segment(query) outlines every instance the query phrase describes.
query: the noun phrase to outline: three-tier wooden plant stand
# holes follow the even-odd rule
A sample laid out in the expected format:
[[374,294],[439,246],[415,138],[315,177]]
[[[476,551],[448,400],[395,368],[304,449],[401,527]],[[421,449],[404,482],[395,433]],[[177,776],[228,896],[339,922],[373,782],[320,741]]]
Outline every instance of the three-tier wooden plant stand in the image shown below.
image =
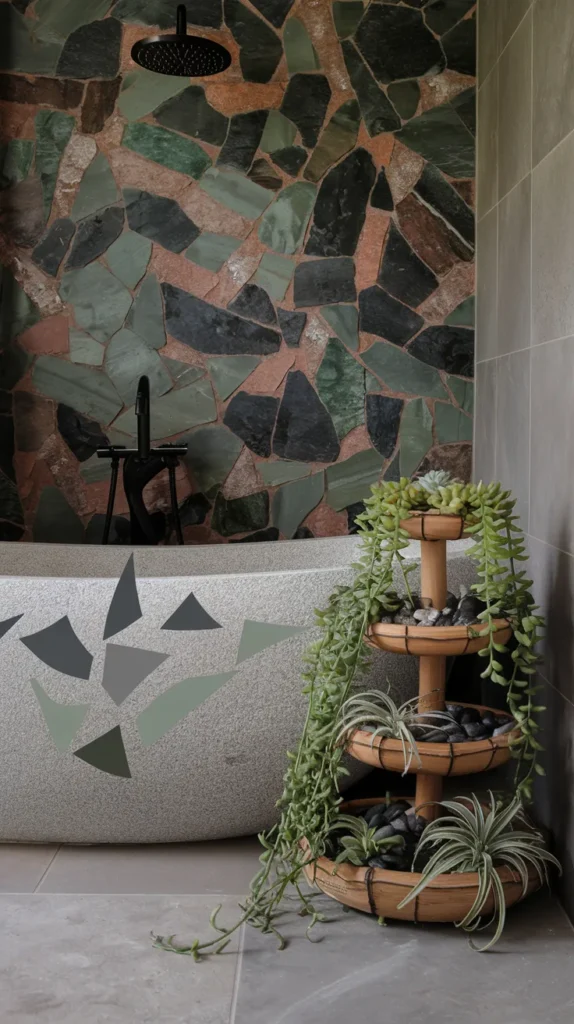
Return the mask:
[[[457,921],[462,919],[474,904],[478,887],[478,874],[444,874],[432,881],[417,899],[399,911],[396,907],[420,879],[420,874],[343,864],[336,867],[328,858],[320,858],[306,873],[328,895],[352,907],[384,917],[423,921]],[[370,646],[384,651],[419,656],[419,711],[445,710],[446,656],[473,653],[487,646],[488,638],[478,634],[482,626],[411,626],[379,623],[371,626],[365,639]],[[510,758],[510,740],[514,732],[479,741],[452,743],[417,742],[418,757],[412,756],[408,771],[416,774],[416,793],[414,804],[420,815],[431,821],[440,811],[444,776],[468,775],[498,767]],[[460,516],[416,512],[401,524],[421,545],[421,596],[427,605],[442,610],[447,600],[447,541],[462,538],[464,525]],[[355,758],[372,766],[399,772],[405,771],[404,749],[400,740],[375,738],[367,731],[355,730],[348,741],[347,750]],[[510,906],[522,897],[522,886],[517,876],[508,868],[499,872],[504,887],[506,904]],[[511,627],[505,619],[497,620],[496,643],[506,643],[511,635]],[[369,800],[343,805],[343,809],[352,812],[381,800]],[[529,892],[538,887],[537,875],[532,873]],[[485,914],[492,910],[492,901],[485,909]]]

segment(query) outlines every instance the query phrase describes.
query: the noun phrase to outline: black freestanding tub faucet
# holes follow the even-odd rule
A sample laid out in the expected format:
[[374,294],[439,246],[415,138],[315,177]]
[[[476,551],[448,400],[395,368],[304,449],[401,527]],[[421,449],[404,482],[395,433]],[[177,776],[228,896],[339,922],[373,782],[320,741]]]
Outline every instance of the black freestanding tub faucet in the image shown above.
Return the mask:
[[145,486],[164,469],[168,469],[171,504],[171,514],[178,544],[184,544],[177,498],[176,471],[180,458],[187,453],[187,444],[181,445],[165,444],[151,449],[150,404],[149,378],[143,375],[138,383],[135,407],[137,422],[137,448],[131,449],[119,445],[97,448],[97,457],[111,459],[111,478],[102,543],[108,545],[115,499],[120,460],[124,460],[123,473],[123,482],[130,513],[130,543],[136,545],[158,545],[164,537],[164,516],[160,513],[149,513],[142,496]]

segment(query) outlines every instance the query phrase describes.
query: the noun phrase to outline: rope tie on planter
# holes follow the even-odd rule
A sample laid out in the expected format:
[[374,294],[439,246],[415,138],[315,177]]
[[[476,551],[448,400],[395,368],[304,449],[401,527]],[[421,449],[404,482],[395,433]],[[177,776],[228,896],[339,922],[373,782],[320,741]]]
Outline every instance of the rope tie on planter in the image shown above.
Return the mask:
[[373,883],[374,867],[370,867],[366,869],[365,880],[370,911],[373,915],[377,916],[377,910],[374,898],[373,889]]
[[488,764],[484,770],[485,771],[489,770],[492,764],[498,749],[497,745],[493,741],[489,736],[488,741],[491,747],[491,755]]
[[453,746],[452,742],[448,742],[449,750],[449,765],[447,773],[446,772],[447,777],[450,776],[454,765],[455,758]]

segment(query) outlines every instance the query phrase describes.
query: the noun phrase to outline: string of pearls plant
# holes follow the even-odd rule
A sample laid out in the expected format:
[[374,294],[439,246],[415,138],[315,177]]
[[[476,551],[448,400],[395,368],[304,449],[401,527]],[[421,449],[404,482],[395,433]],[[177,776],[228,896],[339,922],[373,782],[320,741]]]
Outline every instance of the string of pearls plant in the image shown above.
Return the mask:
[[[463,484],[452,480],[448,474],[434,472],[416,481],[384,482],[375,486],[358,521],[362,544],[352,586],[336,588],[325,610],[317,613],[317,623],[323,634],[307,651],[304,692],[308,699],[307,715],[296,752],[289,753],[278,824],[261,838],[261,867],[253,880],[239,918],[229,929],[218,923],[219,906],[212,912],[211,923],[217,934],[212,940],[179,947],[171,937],[156,936],[156,946],[200,959],[204,953],[221,953],[243,922],[278,938],[280,948],[285,944],[276,926],[283,898],[293,886],[300,902],[300,914],[309,918],[307,934],[323,916],[301,886],[303,867],[324,854],[340,809],[339,782],[344,773],[343,748],[338,739],[341,711],[356,681],[367,667],[370,655],[363,639],[368,626],[379,620],[383,611],[395,611],[399,604],[392,575],[398,563],[406,591],[410,595],[408,575],[416,566],[407,564],[404,552],[410,540],[400,523],[414,511],[434,510],[463,516],[466,531],[475,538],[470,554],[477,564],[479,581],[473,588],[486,605],[479,631],[488,633],[483,675],[506,687],[508,704],[522,731],[512,750],[518,760],[516,791],[521,800],[530,799],[534,772],[543,773],[535,758],[542,748],[537,737],[534,673],[536,658],[534,651],[543,620],[536,612],[526,574],[515,566],[526,558],[522,532],[518,526],[512,496],[498,484]],[[495,619],[503,614],[511,621],[517,642],[512,653],[512,672],[505,673],[499,656],[507,650],[495,641]]]

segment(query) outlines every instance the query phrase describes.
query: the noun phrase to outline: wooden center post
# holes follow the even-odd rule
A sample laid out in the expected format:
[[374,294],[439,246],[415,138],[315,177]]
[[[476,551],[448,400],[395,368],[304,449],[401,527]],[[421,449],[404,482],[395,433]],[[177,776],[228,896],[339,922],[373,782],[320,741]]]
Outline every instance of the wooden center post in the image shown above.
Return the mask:
[[[433,608],[441,609],[445,606],[447,597],[447,567],[446,540],[421,540],[421,596],[426,604],[430,603]],[[446,658],[441,655],[426,655],[420,657],[419,672],[419,711],[444,710],[445,702]],[[443,781],[441,776],[418,773],[416,777],[416,806],[429,802],[442,800]],[[429,805],[422,808],[419,813],[429,821],[437,817],[439,810],[436,806]]]

